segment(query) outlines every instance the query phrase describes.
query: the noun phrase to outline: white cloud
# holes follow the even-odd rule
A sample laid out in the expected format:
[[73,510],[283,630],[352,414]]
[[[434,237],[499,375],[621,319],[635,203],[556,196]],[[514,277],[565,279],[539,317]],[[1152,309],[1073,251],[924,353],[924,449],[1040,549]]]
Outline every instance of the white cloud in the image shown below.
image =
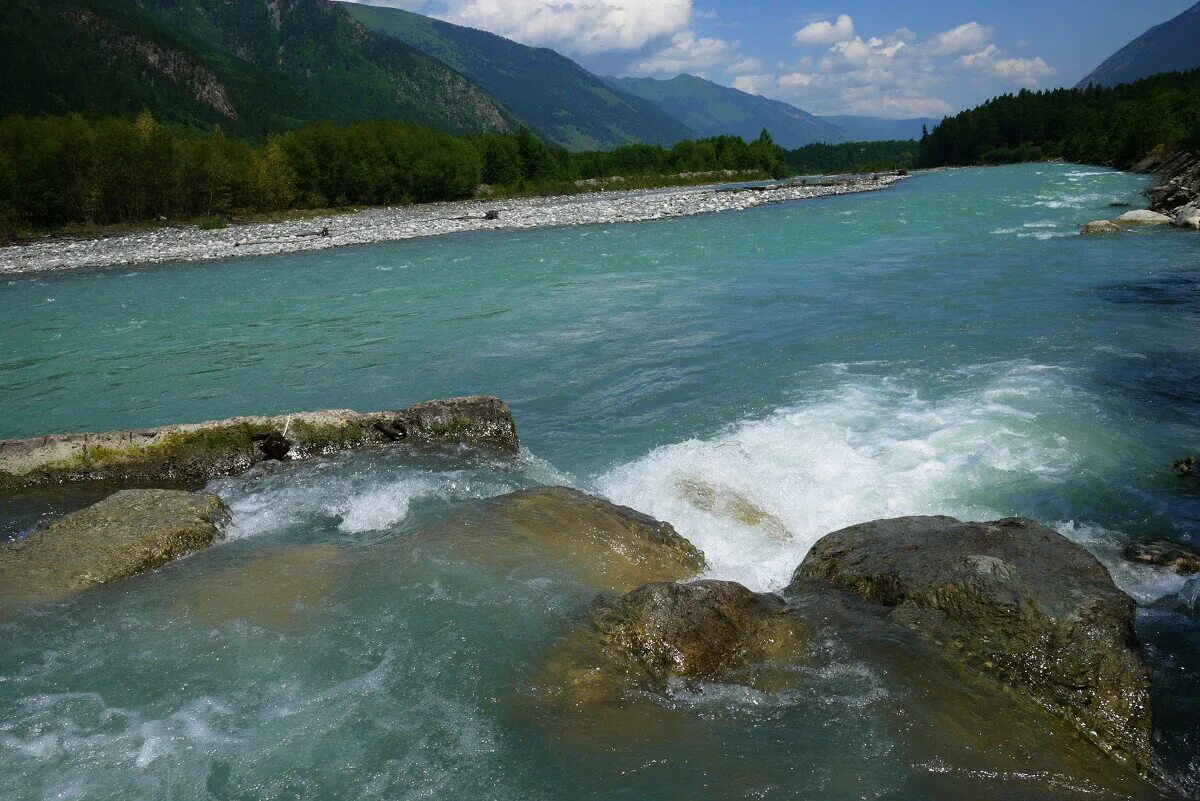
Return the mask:
[[637,50],[656,40],[681,33],[690,27],[692,16],[692,0],[446,0],[447,8],[436,16],[449,22],[484,29],[526,44],[548,46],[575,54]]
[[742,76],[762,72],[766,69],[762,58],[746,57],[740,59],[724,69],[728,75]]
[[950,30],[939,33],[925,43],[926,48],[932,55],[950,55],[977,50],[982,47],[991,39],[992,29],[977,22],[971,21]]
[[1041,57],[1025,59],[1019,58],[1002,58],[1003,52],[994,45],[989,45],[981,51],[960,57],[957,61],[958,66],[1018,85],[1036,85],[1037,79],[1055,75],[1056,71]]
[[824,20],[811,23],[796,31],[792,38],[795,43],[801,45],[820,45],[831,44],[851,39],[855,33],[854,23],[849,15],[841,14],[832,22]]
[[747,74],[738,76],[731,84],[732,87],[751,94],[759,95],[773,87],[775,84],[775,76],[770,74]]
[[708,68],[731,61],[735,57],[737,44],[719,39],[707,37],[697,37],[693,31],[688,30],[678,33],[673,36],[669,45],[638,63],[634,69],[635,74],[671,76],[686,72],[691,73],[702,73]]
[[854,35],[849,17],[842,31],[835,34],[832,22],[810,24],[797,38],[823,39],[827,47],[816,59],[807,56],[789,63],[781,63],[773,73],[766,70],[747,72],[739,78],[741,88],[752,87],[757,93],[794,104],[815,113],[828,114],[842,113],[897,118],[920,116],[942,117],[954,112],[954,108],[945,98],[945,93],[968,74],[974,77],[972,83],[996,91],[1007,91],[1011,85],[1033,85],[1039,79],[1056,73],[1042,57],[1011,58],[992,41],[993,29],[975,20],[921,39],[911,30],[903,27],[885,35]]

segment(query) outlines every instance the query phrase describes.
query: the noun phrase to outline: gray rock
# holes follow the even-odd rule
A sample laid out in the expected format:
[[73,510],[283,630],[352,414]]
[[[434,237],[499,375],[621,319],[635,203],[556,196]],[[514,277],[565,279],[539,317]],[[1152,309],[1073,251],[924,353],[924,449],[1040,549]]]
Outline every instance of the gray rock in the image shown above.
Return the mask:
[[1168,215],[1149,210],[1142,209],[1127,212],[1116,218],[1113,223],[1121,227],[1149,226],[1170,224],[1172,220]]
[[1148,564],[1169,569],[1181,575],[1189,575],[1200,571],[1200,554],[1192,549],[1171,541],[1148,538],[1140,538],[1132,541],[1127,545],[1123,552],[1126,559],[1144,564]]
[[1153,603],[1156,608],[1188,615],[1200,621],[1200,576],[1196,576],[1187,581],[1178,593],[1166,596]]
[[392,412],[360,413],[347,410],[329,410],[268,417],[238,417],[219,421],[99,433],[52,435],[23,440],[0,440],[0,489],[67,481],[104,481],[199,483],[212,478],[239,473],[265,460],[289,460],[353,449],[402,442],[410,444],[466,444],[516,452],[518,441],[510,409],[498,398],[477,396],[430,401]]
[[1033,521],[1014,518],[985,523],[963,523],[950,517],[908,517],[862,524],[829,534],[815,544],[796,572],[789,594],[825,587],[836,588],[892,608],[891,617],[938,644],[967,667],[994,680],[1062,717],[1100,748],[1143,773],[1152,773],[1150,678],[1135,641],[1133,601],[1116,587],[1106,570],[1087,550]]
[[36,600],[51,600],[156,568],[188,553],[208,547],[223,537],[222,528],[228,521],[228,508],[215,496],[171,490],[152,489],[120,491],[83,510],[64,517],[15,542],[0,546],[0,605],[14,605]]

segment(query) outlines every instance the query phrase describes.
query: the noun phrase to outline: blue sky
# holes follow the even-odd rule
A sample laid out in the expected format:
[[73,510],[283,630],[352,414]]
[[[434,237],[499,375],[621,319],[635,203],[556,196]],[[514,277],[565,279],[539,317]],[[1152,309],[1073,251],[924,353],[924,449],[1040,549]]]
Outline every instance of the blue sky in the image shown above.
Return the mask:
[[788,102],[819,114],[847,113],[891,117],[940,116],[1014,89],[1072,85],[1118,48],[1148,28],[1181,13],[1196,0],[1010,0],[1004,4],[979,0],[927,0],[913,4],[870,0],[813,3],[772,0],[368,0],[374,4],[400,6],[468,26],[486,29],[527,44],[553,47],[600,74],[670,77],[683,71]]

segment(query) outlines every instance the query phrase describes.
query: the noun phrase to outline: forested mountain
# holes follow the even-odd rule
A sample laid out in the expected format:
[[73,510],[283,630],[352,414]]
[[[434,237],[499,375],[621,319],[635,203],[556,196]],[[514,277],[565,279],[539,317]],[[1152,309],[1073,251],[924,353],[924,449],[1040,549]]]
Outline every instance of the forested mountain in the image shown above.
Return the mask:
[[1085,88],[1090,84],[1108,87],[1130,82],[1162,72],[1185,71],[1200,68],[1200,2],[1178,16],[1148,30],[1106,60],[1097,68],[1077,84],[1077,88]]
[[1005,95],[944,120],[921,142],[919,162],[923,166],[951,166],[1041,160],[1052,158],[1129,168],[1153,151],[1200,151],[1200,70],[1182,73],[1165,73],[1111,88],[1061,89]]
[[574,150],[605,148],[636,142],[670,144],[693,137],[696,133],[648,100],[615,89],[568,58],[550,49],[529,47],[490,33],[452,24],[399,9],[347,3],[344,7],[353,17],[371,29],[400,40],[448,64],[484,88],[547,139]]
[[0,113],[63,113],[77,111],[96,116],[116,114],[131,116],[148,107],[163,122],[201,128],[219,122],[227,132],[258,138],[318,120],[348,121],[384,117],[425,124],[450,132],[505,130],[515,125],[516,117],[479,87],[440,62],[411,47],[365,29],[337,4],[323,0],[10,0],[0,36]]
[[693,75],[683,74],[668,80],[645,78],[607,78],[610,84],[653,102],[703,136],[734,135],[753,140],[764,127],[769,131],[780,146],[791,149],[815,142],[842,142],[848,139],[846,132],[840,128],[791,105],[720,85]]
[[921,137],[923,129],[933,129],[940,120],[929,118],[893,119],[873,117],[842,115],[822,115],[818,118],[844,130],[849,141],[856,142],[866,142],[908,140],[915,140]]

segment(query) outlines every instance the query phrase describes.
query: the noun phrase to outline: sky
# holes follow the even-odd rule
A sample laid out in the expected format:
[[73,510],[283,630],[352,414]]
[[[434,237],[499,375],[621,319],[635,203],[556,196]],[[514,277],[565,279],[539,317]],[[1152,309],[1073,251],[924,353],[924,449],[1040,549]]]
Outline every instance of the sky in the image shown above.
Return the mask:
[[365,0],[375,5],[392,5],[505,36],[525,44],[554,48],[598,74],[664,78],[687,72],[752,93],[783,100],[816,114],[850,114],[899,118],[924,116],[938,118],[1015,89],[1071,86],[1135,36],[1189,8],[1196,0],[960,0],[820,0],[814,3],[779,0]]

